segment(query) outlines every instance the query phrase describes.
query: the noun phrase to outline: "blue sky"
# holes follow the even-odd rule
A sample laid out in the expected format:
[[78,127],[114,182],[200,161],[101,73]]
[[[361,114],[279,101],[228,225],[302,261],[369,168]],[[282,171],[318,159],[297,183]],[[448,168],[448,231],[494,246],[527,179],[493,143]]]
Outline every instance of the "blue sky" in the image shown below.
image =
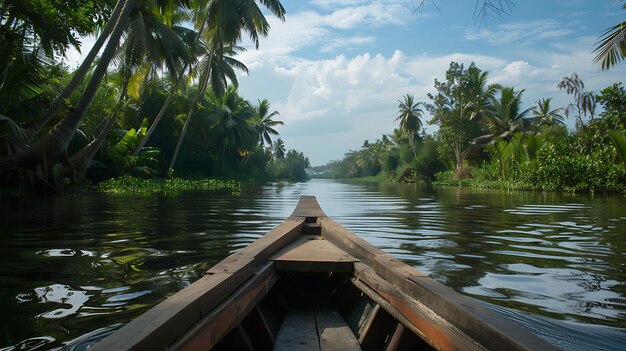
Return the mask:
[[[514,6],[502,18],[490,16],[484,24],[472,17],[476,0],[431,0],[420,13],[412,14],[413,4],[420,0],[318,0],[304,1],[282,0],[287,12],[285,23],[267,14],[272,28],[268,37],[262,38],[258,51],[249,42],[244,44],[249,50],[238,57],[250,68],[250,76],[240,75],[240,94],[252,102],[266,97],[286,124],[278,129],[288,148],[294,148],[305,153],[316,166],[341,157],[351,149],[358,149],[366,139],[371,141],[391,132],[396,125],[398,99],[407,93],[414,95],[417,101],[428,101],[426,94],[433,91],[434,78],[442,79],[451,60],[467,64],[474,62],[479,68],[489,71],[490,81],[525,89],[523,99],[524,107],[530,107],[540,98],[553,97],[555,106],[566,106],[572,98],[555,87],[561,78],[577,72],[584,81],[587,89],[597,92],[615,82],[623,82],[626,75],[626,61],[609,71],[602,71],[593,62],[592,50],[600,34],[607,28],[625,19],[626,11],[621,9],[622,2],[611,0],[511,0]],[[68,59],[71,67],[81,58],[77,53],[70,53]],[[430,116],[424,117],[427,132],[433,133],[437,128],[426,124]],[[89,40],[85,40],[83,52],[88,52]],[[571,119],[567,122],[572,127],[575,121]]]
[[[602,71],[593,62],[592,48],[603,30],[623,20],[626,13],[617,0],[513,0],[514,5],[503,18],[489,17],[482,24],[473,17],[475,0],[435,0],[436,8],[430,3],[419,13],[412,15],[412,0],[315,0],[310,1],[283,1],[287,14],[285,23],[269,17],[272,28],[269,37],[262,39],[258,51],[252,47],[240,57],[251,70],[249,76],[240,78],[240,93],[251,101],[267,97],[286,125],[279,129],[287,147],[303,151],[315,166],[340,158],[350,149],[358,149],[365,139],[373,140],[391,132],[395,126],[398,100],[405,94],[413,94],[418,101],[428,101],[426,94],[433,91],[434,78],[442,79],[450,61],[466,63],[475,62],[478,67],[489,72],[490,81],[525,89],[524,105],[529,108],[538,98],[553,97],[557,107],[567,105],[572,98],[555,87],[560,79],[576,71],[584,81],[588,90],[598,91],[614,82],[624,82],[626,62],[609,71]],[[427,125],[427,131],[432,133],[436,127]],[[573,118],[567,122],[573,126]]]

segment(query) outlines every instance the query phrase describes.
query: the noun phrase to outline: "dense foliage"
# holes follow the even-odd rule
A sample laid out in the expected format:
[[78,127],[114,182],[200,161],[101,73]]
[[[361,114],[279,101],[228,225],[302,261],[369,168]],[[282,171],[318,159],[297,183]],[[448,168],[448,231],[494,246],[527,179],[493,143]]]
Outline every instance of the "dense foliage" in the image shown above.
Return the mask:
[[[0,181],[3,187],[24,188],[47,191],[62,191],[65,185],[86,178],[94,182],[124,175],[144,177],[163,177],[171,168],[178,176],[256,179],[306,179],[307,157],[294,150],[287,151],[282,139],[276,153],[273,138],[279,135],[276,128],[283,124],[266,99],[252,104],[237,93],[237,72],[249,73],[247,69],[235,56],[244,49],[237,45],[245,34],[258,45],[270,28],[256,1],[153,0],[2,0],[0,4]],[[80,66],[71,72],[57,61],[70,46],[80,48],[80,37],[89,34],[98,34],[97,41]],[[285,11],[279,0],[258,2],[273,15],[284,21]]]
[[[619,82],[605,88],[598,95],[584,90],[584,82],[575,74],[565,78],[557,86],[573,96],[573,103],[563,108],[553,108],[550,98],[541,99],[529,108],[522,109],[523,90],[487,83],[488,74],[471,64],[466,70],[462,64],[451,62],[444,82],[435,80],[435,93],[427,94],[432,102],[424,104],[433,117],[429,122],[439,126],[438,132],[431,136],[420,130],[421,122],[406,123],[399,117],[399,129],[373,142],[366,141],[360,150],[351,151],[342,159],[314,169],[315,176],[337,178],[371,177],[403,182],[436,181],[442,184],[459,184],[486,187],[499,187],[521,189],[582,191],[626,191],[626,91]],[[411,106],[418,106],[408,94],[399,106],[399,116],[406,116],[409,110],[406,103],[409,98]],[[576,130],[568,131],[563,120],[569,116],[577,119]],[[602,106],[603,112],[597,116],[598,104]]]

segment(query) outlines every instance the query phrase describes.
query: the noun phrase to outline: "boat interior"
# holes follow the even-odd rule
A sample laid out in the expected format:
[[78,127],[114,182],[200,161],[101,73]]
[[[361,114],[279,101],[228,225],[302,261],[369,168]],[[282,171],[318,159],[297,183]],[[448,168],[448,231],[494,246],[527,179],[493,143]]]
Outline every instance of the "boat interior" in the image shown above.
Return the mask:
[[[406,327],[383,308],[362,290],[362,283],[346,269],[324,271],[323,267],[292,268],[288,265],[279,265],[276,283],[263,299],[255,306],[240,324],[221,341],[215,345],[214,350],[392,350],[434,350],[434,348]],[[368,289],[369,294],[376,293]]]

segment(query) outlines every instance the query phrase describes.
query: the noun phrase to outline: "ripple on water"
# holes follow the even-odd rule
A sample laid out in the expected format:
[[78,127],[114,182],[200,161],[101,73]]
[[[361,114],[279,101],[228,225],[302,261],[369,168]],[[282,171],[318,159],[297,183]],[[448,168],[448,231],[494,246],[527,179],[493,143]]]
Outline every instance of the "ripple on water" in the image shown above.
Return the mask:
[[88,256],[92,257],[96,255],[93,251],[77,249],[48,249],[42,250],[37,252],[38,255],[49,257],[65,257],[84,256]]
[[581,210],[586,208],[586,206],[581,204],[550,205],[543,204],[541,205],[535,205],[526,204],[512,208],[503,210],[511,214],[522,215],[539,215],[556,214],[574,211],[575,210]]
[[63,318],[77,313],[82,306],[89,300],[90,295],[85,291],[71,288],[70,286],[61,284],[52,284],[47,286],[35,288],[32,292],[19,294],[15,299],[20,303],[26,303],[37,302],[61,307],[39,314],[37,318],[56,319]]

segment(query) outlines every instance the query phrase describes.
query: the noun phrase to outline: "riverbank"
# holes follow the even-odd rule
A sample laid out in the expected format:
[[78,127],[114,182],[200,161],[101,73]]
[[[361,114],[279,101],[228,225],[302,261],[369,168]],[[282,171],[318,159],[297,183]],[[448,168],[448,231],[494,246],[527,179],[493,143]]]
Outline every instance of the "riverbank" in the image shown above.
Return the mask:
[[228,190],[237,195],[241,190],[241,182],[236,180],[225,180],[211,179],[191,180],[179,178],[151,178],[147,179],[128,176],[124,176],[116,178],[112,178],[102,182],[95,186],[96,191],[109,193],[124,194],[174,194],[182,191],[195,190]]
[[436,185],[455,186],[465,186],[479,188],[486,188],[506,190],[541,191],[592,193],[626,193],[626,183],[619,181],[619,177],[598,177],[580,182],[567,182],[562,179],[551,179],[547,181],[538,181],[532,182],[528,180],[518,179],[488,179],[481,168],[473,168],[475,174],[472,178],[456,179],[453,171],[449,171],[441,172],[436,174],[436,180],[432,183]]

